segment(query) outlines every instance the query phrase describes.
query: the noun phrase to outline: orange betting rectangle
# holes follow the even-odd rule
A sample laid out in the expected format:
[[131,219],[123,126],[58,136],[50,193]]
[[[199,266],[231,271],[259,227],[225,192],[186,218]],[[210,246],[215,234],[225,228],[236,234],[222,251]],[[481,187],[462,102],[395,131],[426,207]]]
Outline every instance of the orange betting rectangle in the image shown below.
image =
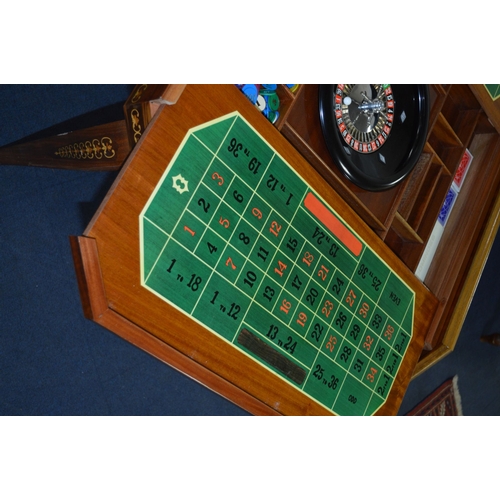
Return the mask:
[[355,256],[359,256],[362,250],[362,243],[332,212],[329,208],[328,208],[311,192],[309,192],[304,199],[304,205],[314,216],[318,218],[321,223],[350,250]]

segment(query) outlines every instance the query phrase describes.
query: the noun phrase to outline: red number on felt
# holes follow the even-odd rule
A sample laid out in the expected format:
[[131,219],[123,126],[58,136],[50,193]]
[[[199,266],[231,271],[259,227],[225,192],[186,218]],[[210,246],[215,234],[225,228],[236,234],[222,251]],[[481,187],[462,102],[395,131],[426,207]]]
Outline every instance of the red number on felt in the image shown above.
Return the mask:
[[223,177],[221,176],[216,172],[215,171],[212,175],[212,179],[217,180],[218,180],[217,184],[220,186],[223,185],[224,181]]
[[231,257],[227,257],[229,258],[226,261],[226,266],[231,266],[231,267],[234,271],[237,267],[233,262]]
[[349,295],[346,297],[346,301],[350,306],[351,308],[354,304],[354,300],[356,299],[356,296],[353,290],[352,289],[349,291]]
[[277,223],[276,221],[272,221],[270,229],[269,229],[271,233],[275,235],[277,237],[282,227],[282,226]]
[[314,257],[311,253],[306,251],[302,260],[307,266],[310,266],[314,259]]

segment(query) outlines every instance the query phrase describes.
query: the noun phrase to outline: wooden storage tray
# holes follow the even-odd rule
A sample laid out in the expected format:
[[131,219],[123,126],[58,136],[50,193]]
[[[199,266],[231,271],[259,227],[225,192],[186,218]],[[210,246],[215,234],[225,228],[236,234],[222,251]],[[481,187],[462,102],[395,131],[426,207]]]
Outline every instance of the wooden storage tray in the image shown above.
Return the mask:
[[447,354],[453,349],[493,240],[498,228],[498,194],[500,182],[500,139],[500,103],[491,101],[482,85],[430,84],[431,101],[428,139],[421,157],[412,174],[400,185],[388,191],[376,194],[362,190],[348,181],[332,161],[323,138],[318,113],[318,85],[302,85],[296,95],[288,96],[286,116],[279,122],[278,127],[283,134],[339,194],[360,216],[411,271],[415,272],[465,150],[469,149],[474,158],[464,186],[461,191],[436,254],[424,282],[440,304],[426,338],[425,349],[414,375],[417,375]]

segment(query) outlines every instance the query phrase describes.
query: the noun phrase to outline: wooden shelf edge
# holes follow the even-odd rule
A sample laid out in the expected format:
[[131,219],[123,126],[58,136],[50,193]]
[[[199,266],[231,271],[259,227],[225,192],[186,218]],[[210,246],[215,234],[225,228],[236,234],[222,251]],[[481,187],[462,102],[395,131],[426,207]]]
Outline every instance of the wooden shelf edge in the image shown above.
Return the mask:
[[200,383],[214,392],[231,401],[245,410],[255,415],[265,416],[282,415],[272,408],[175,349],[125,318],[110,308],[105,293],[99,261],[96,242],[94,238],[82,236],[71,236],[70,241],[85,318],[92,320],[175,369]]
[[426,371],[437,363],[453,351],[444,345],[440,345],[426,356],[420,360],[417,364],[411,379],[412,380]]
[[[474,256],[478,251],[481,240],[487,232],[490,219],[495,217],[495,205],[498,194],[497,190],[500,180],[498,173],[491,176],[485,175],[490,168],[484,167],[488,165],[494,168],[500,156],[500,143],[496,140],[490,141],[487,136],[477,140],[475,147],[483,149],[483,154],[477,156],[478,162],[473,169],[457,200],[454,210],[449,219],[433,261],[425,278],[425,284],[443,301],[447,303],[443,316],[435,325],[436,329],[428,332],[426,343],[426,350],[431,350],[441,343],[456,308],[456,304],[463,289],[468,275],[472,268]],[[475,291],[470,289],[471,294]]]
[[[442,179],[446,177],[446,173],[443,173],[443,169],[439,163],[436,167],[433,163],[427,170],[425,178],[422,183],[421,191],[424,191],[424,194],[418,205],[412,209],[407,219],[408,224],[412,227],[415,232],[420,233],[420,228],[430,208],[431,212],[435,214],[433,218],[438,219],[439,211],[432,208],[435,203],[436,193],[441,188]],[[438,192],[439,197],[444,201],[445,194],[448,192],[449,186],[441,194]],[[452,179],[450,175],[449,184],[451,185]],[[443,206],[441,200],[439,203],[439,207]]]
[[424,242],[417,232],[416,232],[399,212],[396,212],[395,216],[393,220],[392,227],[399,235],[406,242],[423,244]]
[[464,323],[489,255],[500,226],[500,192],[496,198],[492,211],[482,235],[476,252],[458,299],[452,316],[443,338],[442,343],[431,352],[419,361],[412,377],[412,379],[416,377],[431,367],[454,350],[457,341]]
[[500,135],[500,109],[498,105],[498,101],[493,101],[489,95],[484,85],[482,84],[469,84],[469,87],[488,117],[491,123]]
[[298,89],[293,93],[286,85],[280,84],[278,87],[278,96],[282,96],[285,97],[285,105],[280,107],[280,116],[278,120],[275,125],[278,130],[281,131],[292,109],[294,102],[301,93],[304,87],[303,85],[299,85]]
[[454,128],[457,134],[464,146],[468,146],[471,141],[482,110],[474,109],[467,109],[461,111],[457,119],[457,123],[455,124]]
[[486,263],[500,226],[500,192],[496,197],[491,214],[479,242],[478,247],[457,302],[454,313],[452,317],[443,339],[443,343],[453,350],[455,345],[472,301]]
[[[445,88],[440,84],[430,84],[431,98],[431,104],[429,124],[428,138],[431,136],[432,130],[441,111],[444,103],[449,93],[450,87]],[[431,97],[434,93],[434,98]]]
[[459,147],[464,146],[460,138],[455,130],[441,111],[438,116],[431,135],[435,135],[437,140],[441,143],[443,143],[445,148],[455,147]]
[[404,192],[399,205],[398,211],[403,218],[407,220],[413,209],[418,197],[435,154],[434,151],[425,150],[431,147],[426,142],[426,146],[415,167],[409,177],[407,186]]

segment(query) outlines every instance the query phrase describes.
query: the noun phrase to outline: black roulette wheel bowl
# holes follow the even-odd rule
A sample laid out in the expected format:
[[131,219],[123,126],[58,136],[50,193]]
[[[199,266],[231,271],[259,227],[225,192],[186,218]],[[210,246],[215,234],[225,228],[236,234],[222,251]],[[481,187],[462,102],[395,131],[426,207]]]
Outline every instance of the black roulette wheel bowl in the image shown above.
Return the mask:
[[392,188],[408,176],[416,164],[423,150],[426,140],[428,128],[430,109],[430,101],[428,84],[413,84],[391,85],[394,104],[394,116],[389,134],[385,142],[372,152],[364,153],[355,150],[347,144],[339,129],[335,113],[337,84],[319,85],[319,115],[324,138],[329,152],[334,162],[349,180],[363,189],[371,191],[380,191]]

